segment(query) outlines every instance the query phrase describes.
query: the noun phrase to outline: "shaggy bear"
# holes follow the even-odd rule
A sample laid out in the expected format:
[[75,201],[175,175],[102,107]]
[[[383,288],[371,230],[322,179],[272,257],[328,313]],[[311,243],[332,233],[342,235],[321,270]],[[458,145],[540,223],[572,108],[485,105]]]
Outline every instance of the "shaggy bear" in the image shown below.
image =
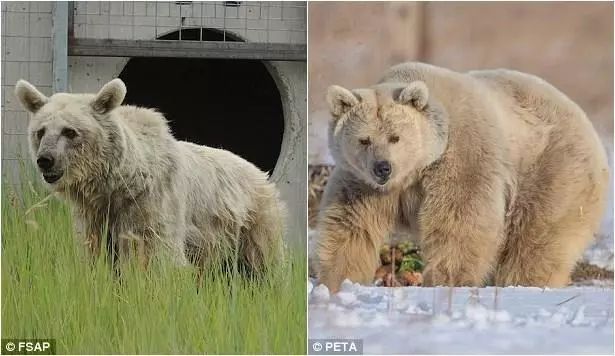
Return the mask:
[[17,82],[15,93],[24,107],[32,114],[28,131],[32,157],[49,188],[70,203],[78,231],[93,255],[98,255],[104,243],[112,241],[113,253],[121,260],[134,252],[145,267],[157,246],[162,246],[178,265],[186,265],[189,260],[202,267],[213,261],[226,261],[233,256],[250,271],[260,271],[282,256],[285,213],[278,191],[267,175],[250,163],[229,151],[178,141],[172,135],[164,116],[154,110],[122,104],[127,88],[119,78],[108,82],[96,95],[59,93],[47,97],[26,81]]
[[592,125],[582,110],[565,95],[543,80],[531,75],[504,69],[461,73],[421,63],[405,63],[390,68],[379,83],[367,88],[348,90],[336,85],[329,87],[326,98],[332,115],[329,127],[329,144],[336,166],[324,193],[318,223],[319,238],[315,252],[320,281],[335,292],[344,278],[363,283],[371,282],[377,267],[379,247],[391,233],[402,231],[418,240],[426,263],[424,285],[479,286],[486,284],[560,287],[568,284],[570,271],[597,230],[604,208],[609,178],[606,154]]

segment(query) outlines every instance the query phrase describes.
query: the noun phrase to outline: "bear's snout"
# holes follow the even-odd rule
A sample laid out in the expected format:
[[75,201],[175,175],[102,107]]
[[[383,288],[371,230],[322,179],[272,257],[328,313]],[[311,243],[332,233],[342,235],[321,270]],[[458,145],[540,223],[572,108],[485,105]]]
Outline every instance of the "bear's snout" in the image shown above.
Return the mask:
[[36,161],[38,166],[42,171],[46,171],[50,170],[53,166],[55,162],[55,161],[52,155],[48,154],[42,154],[38,156],[37,161]]
[[47,183],[52,184],[58,181],[63,175],[63,171],[57,168],[56,165],[57,162],[53,155],[49,153],[43,153],[38,156],[36,161],[37,165],[42,173],[44,179]]
[[376,177],[379,178],[379,184],[383,184],[387,181],[391,174],[392,169],[389,161],[378,161],[374,164],[373,168],[373,172]]

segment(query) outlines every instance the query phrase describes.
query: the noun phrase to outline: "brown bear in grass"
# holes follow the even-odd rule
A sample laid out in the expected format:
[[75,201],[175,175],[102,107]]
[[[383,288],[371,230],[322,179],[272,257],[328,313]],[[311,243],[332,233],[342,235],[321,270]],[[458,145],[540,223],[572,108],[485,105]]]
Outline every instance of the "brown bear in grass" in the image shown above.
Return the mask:
[[479,286],[486,284],[560,287],[568,284],[570,271],[598,228],[604,207],[609,177],[606,154],[592,125],[582,110],[561,92],[539,78],[511,70],[489,70],[460,73],[421,63],[406,63],[389,68],[380,83],[369,88],[350,90],[337,86],[329,87],[327,99],[332,115],[329,132],[329,144],[336,166],[324,193],[318,225],[319,239],[315,250],[319,279],[334,292],[345,278],[362,283],[371,283],[378,261],[378,251],[385,238],[395,231],[403,230],[418,237],[426,264],[424,275],[426,285]]

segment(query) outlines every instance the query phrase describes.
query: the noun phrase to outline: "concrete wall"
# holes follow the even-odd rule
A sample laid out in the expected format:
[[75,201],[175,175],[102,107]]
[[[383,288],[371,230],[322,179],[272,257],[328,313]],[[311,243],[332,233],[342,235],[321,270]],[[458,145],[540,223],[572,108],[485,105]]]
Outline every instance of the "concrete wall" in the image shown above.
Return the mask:
[[281,159],[272,174],[272,178],[280,189],[282,199],[286,202],[288,210],[288,241],[303,249],[306,243],[307,215],[307,126],[307,71],[306,64],[302,62],[277,62],[269,62],[270,69],[283,99],[283,108],[285,120],[284,137],[280,154]]

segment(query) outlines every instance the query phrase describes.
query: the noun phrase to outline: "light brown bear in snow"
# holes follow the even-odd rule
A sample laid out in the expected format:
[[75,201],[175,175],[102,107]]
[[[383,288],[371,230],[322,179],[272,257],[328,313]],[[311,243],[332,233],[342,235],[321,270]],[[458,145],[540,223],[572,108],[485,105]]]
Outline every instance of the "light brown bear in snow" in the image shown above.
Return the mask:
[[315,250],[320,281],[335,292],[344,278],[363,283],[371,282],[378,263],[378,251],[384,240],[395,230],[417,235],[425,261],[425,285],[480,286],[488,282],[501,286],[515,285],[560,287],[568,283],[571,270],[598,228],[604,207],[609,178],[606,155],[596,132],[582,110],[561,92],[539,78],[512,70],[490,70],[459,73],[422,63],[405,63],[389,68],[380,83],[369,88],[350,90],[337,86],[330,86],[326,97],[332,114],[328,144],[337,164],[324,193],[319,220],[319,239]]
[[146,266],[154,247],[164,246],[178,265],[185,265],[190,260],[200,266],[210,261],[238,257],[240,263],[250,271],[259,271],[282,256],[285,210],[275,186],[269,182],[267,175],[252,164],[228,151],[175,140],[163,115],[150,109],[121,105],[127,91],[122,80],[114,79],[103,87],[98,94],[76,94],[58,93],[48,98],[24,80],[16,84],[16,96],[32,115],[28,131],[32,156],[49,188],[71,204],[77,225],[93,255],[98,255],[102,244],[112,242],[111,255],[126,256],[135,244],[142,263]]

